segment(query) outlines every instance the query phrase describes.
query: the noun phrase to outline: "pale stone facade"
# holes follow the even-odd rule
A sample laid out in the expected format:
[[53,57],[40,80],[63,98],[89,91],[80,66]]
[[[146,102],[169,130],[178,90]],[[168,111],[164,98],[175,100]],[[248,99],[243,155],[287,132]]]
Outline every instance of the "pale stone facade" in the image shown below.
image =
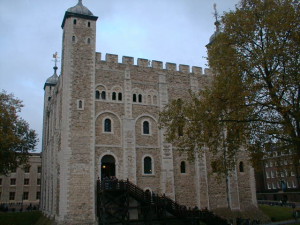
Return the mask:
[[[48,79],[44,87],[45,92],[43,149],[43,179],[41,208],[46,215],[54,217],[58,224],[95,224],[97,220],[95,213],[95,181],[105,175],[114,175],[119,179],[127,179],[144,189],[148,189],[159,194],[164,194],[187,206],[212,209],[227,206],[225,184],[218,183],[215,178],[216,174],[212,173],[208,157],[196,158],[195,162],[189,162],[184,154],[180,154],[171,144],[165,141],[162,129],[158,127],[158,114],[171,100],[188,97],[188,90],[196,91],[200,89],[213,78],[208,69],[202,72],[202,68],[192,67],[191,72],[189,66],[179,64],[179,71],[174,63],[166,63],[165,69],[162,62],[138,58],[136,66],[132,57],[123,57],[120,64],[117,55],[106,54],[105,59],[101,58],[101,53],[95,52],[96,36],[96,17],[79,1],[77,6],[70,8],[66,13],[62,24],[63,34],[62,73],[60,77],[55,74]],[[241,155],[239,162],[244,161],[244,172],[236,171],[230,179],[230,204],[232,209],[242,209],[256,204],[255,185],[253,170],[247,162],[247,157]],[[185,168],[180,168],[183,161]]]

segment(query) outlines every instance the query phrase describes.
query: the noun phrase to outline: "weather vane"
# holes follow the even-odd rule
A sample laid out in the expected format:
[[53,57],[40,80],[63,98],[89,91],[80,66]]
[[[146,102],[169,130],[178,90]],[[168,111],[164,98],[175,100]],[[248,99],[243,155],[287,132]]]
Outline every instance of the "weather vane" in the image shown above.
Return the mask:
[[55,66],[53,68],[55,71],[55,75],[57,70],[58,69],[57,64],[58,61],[59,63],[58,58],[59,60],[58,54],[56,51],[53,55],[54,60],[53,61],[55,62]]
[[218,14],[217,7],[216,3],[213,4],[214,10],[214,16],[216,21],[215,22],[216,30],[219,31],[219,27],[220,23],[218,19],[219,15]]

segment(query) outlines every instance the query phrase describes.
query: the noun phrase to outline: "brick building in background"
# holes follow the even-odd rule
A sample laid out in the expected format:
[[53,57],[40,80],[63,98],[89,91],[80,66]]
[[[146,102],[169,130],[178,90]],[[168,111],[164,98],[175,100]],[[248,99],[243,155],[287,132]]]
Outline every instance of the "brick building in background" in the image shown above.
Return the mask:
[[0,204],[10,204],[14,205],[16,204],[31,205],[29,204],[35,205],[39,205],[41,192],[41,155],[38,153],[31,153],[29,159],[28,163],[29,167],[20,167],[6,176],[0,176]]
[[269,156],[264,158],[261,163],[261,170],[257,171],[255,175],[256,179],[257,199],[260,200],[283,201],[296,202],[300,202],[300,185],[299,181],[300,175],[300,161],[296,162],[291,152],[287,152],[279,151],[274,150]]

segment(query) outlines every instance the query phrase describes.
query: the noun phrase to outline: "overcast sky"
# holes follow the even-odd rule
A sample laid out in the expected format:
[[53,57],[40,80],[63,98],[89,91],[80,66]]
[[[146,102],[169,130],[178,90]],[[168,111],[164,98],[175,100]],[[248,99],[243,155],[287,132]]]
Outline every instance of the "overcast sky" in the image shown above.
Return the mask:
[[[206,45],[214,31],[213,3],[216,3],[220,15],[225,11],[233,10],[239,0],[101,0],[83,0],[83,4],[91,10],[94,15],[99,17],[97,23],[97,38],[96,51],[102,53],[102,59],[106,53],[119,54],[119,62],[122,56],[131,56],[135,58],[143,58],[193,66],[206,67]],[[61,25],[64,14],[67,9],[77,4],[77,0],[0,0],[0,89],[12,93],[18,98],[22,100],[25,106],[22,111],[21,116],[29,123],[31,128],[37,131],[40,142],[35,150],[41,151],[44,84],[47,78],[53,74],[53,66],[52,55],[57,51],[61,55],[62,32]],[[60,62],[58,71],[60,74]]]

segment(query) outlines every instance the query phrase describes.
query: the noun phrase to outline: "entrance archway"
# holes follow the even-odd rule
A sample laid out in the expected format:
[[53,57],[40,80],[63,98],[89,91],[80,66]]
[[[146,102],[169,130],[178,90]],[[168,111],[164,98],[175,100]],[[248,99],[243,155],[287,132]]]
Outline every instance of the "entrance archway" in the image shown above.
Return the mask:
[[116,176],[115,165],[115,158],[111,155],[106,155],[102,158],[101,163],[101,179],[105,178],[106,177]]

